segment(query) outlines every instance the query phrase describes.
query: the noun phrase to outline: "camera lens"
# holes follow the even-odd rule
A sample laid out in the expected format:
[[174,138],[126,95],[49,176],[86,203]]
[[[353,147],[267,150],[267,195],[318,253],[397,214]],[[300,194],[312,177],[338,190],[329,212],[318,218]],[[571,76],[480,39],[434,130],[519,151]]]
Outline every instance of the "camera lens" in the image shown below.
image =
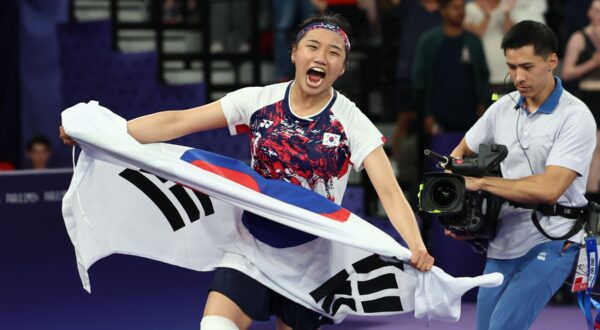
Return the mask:
[[445,180],[436,181],[431,189],[431,194],[432,200],[437,206],[441,208],[445,208],[449,206],[456,200],[457,196],[457,190],[455,185],[451,181]]

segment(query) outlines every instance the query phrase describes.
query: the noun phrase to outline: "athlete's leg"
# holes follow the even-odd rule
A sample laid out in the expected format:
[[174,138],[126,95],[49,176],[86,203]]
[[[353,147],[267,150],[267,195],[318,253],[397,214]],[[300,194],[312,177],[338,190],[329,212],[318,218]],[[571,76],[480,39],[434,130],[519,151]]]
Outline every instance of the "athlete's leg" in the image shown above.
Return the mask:
[[282,321],[281,318],[277,317],[276,322],[276,330],[293,330],[292,327],[289,326]]
[[202,318],[200,325],[200,330],[240,330],[235,323],[229,319],[225,317],[217,315],[207,315]]
[[[224,317],[233,322],[239,329],[244,330],[249,328],[252,323],[252,319],[244,313],[240,307],[228,297],[216,291],[211,291],[208,296],[204,311],[204,317],[211,315],[216,315]],[[214,330],[212,329],[201,329],[204,330]]]

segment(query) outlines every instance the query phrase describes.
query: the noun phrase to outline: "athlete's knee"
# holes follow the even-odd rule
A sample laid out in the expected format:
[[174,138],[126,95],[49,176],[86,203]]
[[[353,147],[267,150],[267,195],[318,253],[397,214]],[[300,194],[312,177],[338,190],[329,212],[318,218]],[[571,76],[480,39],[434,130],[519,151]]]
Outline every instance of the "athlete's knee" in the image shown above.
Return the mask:
[[215,315],[207,315],[202,318],[200,325],[200,330],[240,330],[235,323],[229,319],[223,316]]

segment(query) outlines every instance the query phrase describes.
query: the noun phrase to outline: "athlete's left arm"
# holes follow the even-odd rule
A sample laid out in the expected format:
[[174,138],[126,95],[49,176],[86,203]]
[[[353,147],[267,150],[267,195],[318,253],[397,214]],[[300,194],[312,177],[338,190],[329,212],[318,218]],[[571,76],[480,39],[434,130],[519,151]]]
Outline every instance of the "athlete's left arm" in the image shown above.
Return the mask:
[[428,270],[432,267],[434,260],[428,253],[423,241],[413,212],[411,208],[395,178],[391,165],[383,147],[378,147],[366,157],[363,163],[371,182],[373,185],[392,224],[406,242],[413,255],[411,260],[411,264],[420,270]]
[[485,177],[479,178],[465,177],[467,190],[483,190],[506,199],[517,202],[535,204],[539,203],[550,204],[556,203],[561,196],[577,177],[577,172],[562,166],[551,165],[546,167],[542,174],[529,176],[518,179],[507,179],[496,177]]

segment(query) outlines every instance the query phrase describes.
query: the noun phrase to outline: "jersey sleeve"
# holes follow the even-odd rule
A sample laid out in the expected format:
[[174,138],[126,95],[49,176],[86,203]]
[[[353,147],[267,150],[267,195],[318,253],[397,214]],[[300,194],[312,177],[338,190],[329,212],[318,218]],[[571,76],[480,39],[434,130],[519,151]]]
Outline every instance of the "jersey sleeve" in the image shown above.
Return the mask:
[[583,175],[589,168],[593,152],[596,145],[596,124],[593,117],[590,112],[586,110],[576,115],[568,116],[561,128],[558,136],[553,145],[545,165],[556,165],[570,169],[578,173],[578,175]]
[[354,113],[351,120],[352,124],[349,128],[348,135],[351,155],[350,160],[354,168],[357,172],[363,169],[363,161],[369,154],[377,148],[385,143],[385,138],[370,120],[358,108],[354,107]]
[[249,128],[250,117],[256,109],[258,95],[261,90],[261,87],[248,87],[226,94],[220,101],[228,126],[231,135],[235,135],[247,132]]

